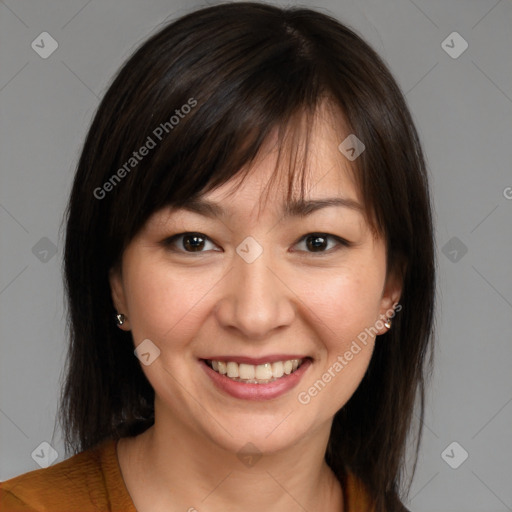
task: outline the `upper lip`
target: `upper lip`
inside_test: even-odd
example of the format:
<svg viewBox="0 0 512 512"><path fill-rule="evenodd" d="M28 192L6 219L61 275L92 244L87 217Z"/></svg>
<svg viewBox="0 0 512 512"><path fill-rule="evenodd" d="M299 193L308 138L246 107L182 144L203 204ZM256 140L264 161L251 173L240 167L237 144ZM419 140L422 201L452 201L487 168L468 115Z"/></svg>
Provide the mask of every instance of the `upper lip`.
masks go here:
<svg viewBox="0 0 512 512"><path fill-rule="evenodd" d="M229 362L234 362L244 364L258 365L266 363L270 363L280 361L284 361L296 359L305 359L309 356L293 354L295 355L285 354L274 354L256 358L234 355L225 355L213 356L202 359L209 360Z"/></svg>

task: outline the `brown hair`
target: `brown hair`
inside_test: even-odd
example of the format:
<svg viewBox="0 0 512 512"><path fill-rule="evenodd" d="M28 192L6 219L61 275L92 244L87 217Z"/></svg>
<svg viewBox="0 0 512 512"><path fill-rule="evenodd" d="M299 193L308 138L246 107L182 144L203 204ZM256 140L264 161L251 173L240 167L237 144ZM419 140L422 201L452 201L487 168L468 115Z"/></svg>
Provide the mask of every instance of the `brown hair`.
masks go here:
<svg viewBox="0 0 512 512"><path fill-rule="evenodd" d="M134 355L131 334L117 329L108 278L109 270L118 264L124 249L152 214L165 206L181 204L226 182L253 162L272 129L279 128L280 145L286 132L303 119L306 141L312 125L309 120L325 97L367 147L352 165L370 221L386 241L388 270L401 272L403 283L401 299L402 311L393 321L393 328L378 338L369 368L354 395L335 415L325 459L340 480L348 469L365 483L379 510L404 510L401 501L406 445L416 402L420 419L415 450L417 460L424 406L425 383L431 370L435 284L434 242L427 174L419 139L402 93L382 60L356 33L330 16L305 8L281 8L260 3L243 2L216 5L192 12L162 28L138 49L121 68L98 107L80 157L66 213L64 275L68 304L69 351L59 413L67 448L76 453L90 448L105 439L138 434L154 423L154 392ZM136 158L133 152L144 146L149 150Z"/></svg>

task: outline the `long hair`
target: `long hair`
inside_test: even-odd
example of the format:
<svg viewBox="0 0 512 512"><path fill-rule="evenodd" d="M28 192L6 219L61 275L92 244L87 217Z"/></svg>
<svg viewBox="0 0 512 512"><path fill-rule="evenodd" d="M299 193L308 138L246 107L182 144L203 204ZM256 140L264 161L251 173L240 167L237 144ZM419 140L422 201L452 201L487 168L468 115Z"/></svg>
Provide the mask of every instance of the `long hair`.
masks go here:
<svg viewBox="0 0 512 512"><path fill-rule="evenodd" d="M66 227L64 278L67 301L69 344L59 412L67 450L77 454L106 439L137 435L154 423L154 392L133 353L131 333L119 330L114 323L115 312L109 285L109 270L119 264L124 249L153 213L166 206L180 204L227 182L253 162L272 129L279 129L279 146L285 146L285 134L300 127L300 134L307 143L315 111L325 98L367 148L352 164L369 220L386 241L388 272L400 270L403 281L400 312L393 320L393 328L378 338L368 369L353 397L335 414L325 459L339 479L348 469L363 481L379 510L401 510L407 435L416 434L415 461L418 455L424 406L425 385L432 367L435 281L434 244L427 171L419 139L403 95L383 61L354 31L326 14L303 8L282 8L259 3L245 2L215 5L188 14L160 29L138 48L117 73L98 108L83 146L65 215ZM289 190L296 174L303 177L304 167L291 165ZM412 429L415 403L418 407L419 429Z"/></svg>

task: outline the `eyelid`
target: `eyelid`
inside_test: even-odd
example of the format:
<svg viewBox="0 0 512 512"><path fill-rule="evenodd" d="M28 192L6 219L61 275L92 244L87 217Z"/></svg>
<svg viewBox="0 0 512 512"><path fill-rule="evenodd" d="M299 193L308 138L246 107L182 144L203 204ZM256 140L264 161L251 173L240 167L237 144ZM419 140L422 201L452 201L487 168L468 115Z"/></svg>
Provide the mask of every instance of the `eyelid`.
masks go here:
<svg viewBox="0 0 512 512"><path fill-rule="evenodd" d="M300 237L299 239L294 242L293 246L295 246L309 237L315 237L313 236L324 237L336 241L338 245L336 247L323 251L313 252L315 251L291 251L311 255L328 255L336 251L342 247L350 247L354 244L343 238L333 234L322 232L309 232ZM177 253L191 255L199 255L210 251L204 251L190 252L178 249L173 245L178 239L187 235L191 236L195 235L205 239L215 245L217 245L210 237L202 233L193 231L184 232L178 233L164 239L161 243L164 247Z"/></svg>
<svg viewBox="0 0 512 512"><path fill-rule="evenodd" d="M193 255L204 253L209 251L189 252L182 250L176 248L174 244L179 238L186 236L191 236L195 235L205 239L206 240L215 245L217 245L210 237L200 232L190 231L182 232L170 236L164 239L161 243L165 248L174 252L182 254Z"/></svg>
<svg viewBox="0 0 512 512"><path fill-rule="evenodd" d="M338 246L324 251L313 252L307 251L292 251L295 252L301 252L306 254L319 255L328 255L340 249L340 246L345 247L350 247L354 244L343 238L333 234L322 232L309 232L298 239L294 244L294 246L303 241L307 238L316 236L334 240L337 242Z"/></svg>

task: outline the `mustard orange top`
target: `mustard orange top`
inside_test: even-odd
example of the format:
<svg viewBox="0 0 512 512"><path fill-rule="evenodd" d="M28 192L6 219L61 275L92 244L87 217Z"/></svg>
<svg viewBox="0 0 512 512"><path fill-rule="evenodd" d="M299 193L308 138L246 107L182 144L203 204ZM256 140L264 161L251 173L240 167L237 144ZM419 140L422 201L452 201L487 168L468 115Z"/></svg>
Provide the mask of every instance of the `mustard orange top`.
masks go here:
<svg viewBox="0 0 512 512"><path fill-rule="evenodd" d="M117 457L117 440L110 439L100 443L95 447L77 454L50 467L29 472L0 483L0 512L98 512L102 511L121 512L137 512L132 500L125 485ZM369 500L361 482L348 472L343 487L345 512L371 512L372 508L369 504Z"/></svg>

